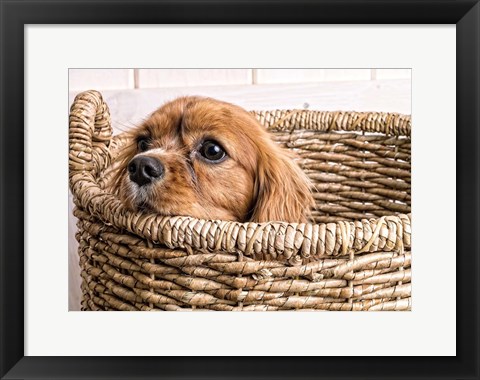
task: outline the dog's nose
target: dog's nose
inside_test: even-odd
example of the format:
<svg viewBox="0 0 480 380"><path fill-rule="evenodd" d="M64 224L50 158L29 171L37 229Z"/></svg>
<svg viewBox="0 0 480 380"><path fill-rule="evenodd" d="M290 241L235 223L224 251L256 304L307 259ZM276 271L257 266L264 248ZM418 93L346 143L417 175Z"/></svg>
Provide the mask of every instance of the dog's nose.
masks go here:
<svg viewBox="0 0 480 380"><path fill-rule="evenodd" d="M157 159L153 157L145 156L136 157L130 161L127 167L129 174L130 179L134 182L141 186L151 183L156 180L162 177L164 172L164 168L161 162Z"/></svg>

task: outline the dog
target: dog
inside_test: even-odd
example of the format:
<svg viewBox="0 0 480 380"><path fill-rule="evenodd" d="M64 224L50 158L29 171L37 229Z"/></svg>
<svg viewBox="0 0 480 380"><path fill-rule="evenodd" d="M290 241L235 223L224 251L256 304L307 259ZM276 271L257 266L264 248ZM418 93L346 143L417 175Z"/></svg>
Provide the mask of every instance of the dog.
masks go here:
<svg viewBox="0 0 480 380"><path fill-rule="evenodd" d="M169 216L178 215L203 219L245 222L265 222L269 221L306 222L314 202L308 178L294 161L292 156L271 140L268 133L252 115L241 107L215 99L193 96L178 98L165 104L154 112L139 126L128 132L129 143L120 154L118 167L114 181L114 190L127 208L133 211L147 211Z"/></svg>

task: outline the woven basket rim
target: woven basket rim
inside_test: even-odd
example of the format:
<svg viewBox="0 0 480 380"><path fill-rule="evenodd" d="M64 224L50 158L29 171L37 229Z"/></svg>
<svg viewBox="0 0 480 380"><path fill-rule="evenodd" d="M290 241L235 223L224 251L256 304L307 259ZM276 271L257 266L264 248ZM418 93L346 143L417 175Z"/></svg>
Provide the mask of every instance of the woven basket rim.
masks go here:
<svg viewBox="0 0 480 380"><path fill-rule="evenodd" d="M371 237L368 243L360 250L356 249L357 253L367 252L378 239L380 234L388 236L386 250L403 249L405 239L410 241L411 225L411 214L397 214L385 217L327 223L295 223L276 221L260 223L198 219L186 216L165 216L152 213L134 212L128 210L116 196L102 189L97 181L96 175L109 166L111 161L110 150L115 148L125 133L113 136L108 108L99 92L95 91L87 91L77 95L71 108L70 121L70 144L69 165L70 189L74 197L74 202L89 214L106 224L106 229L111 225L157 244L162 244L172 249L179 248L190 248L195 251L218 250L250 256L255 254L256 247L264 238L264 234L282 234L284 240L272 247L276 254L286 260L295 259L297 251L302 250L302 257L309 257L313 245L317 243L324 246L323 253L328 256L334 254L348 254L358 242L357 236L351 231L362 230L361 237L367 234ZM334 112L303 110L277 110L273 111L252 111L259 119L273 117L269 122L269 128L288 130L294 118L309 114L311 120L317 120L318 129L311 128L316 131L331 131L335 130L373 132L409 136L411 129L410 116L392 113L338 111ZM330 120L346 120L349 115L351 124L336 124ZM304 235L300 245L293 243L298 234ZM237 238L241 235L247 243L238 245ZM79 117L74 113L80 110ZM312 231L316 232L312 240ZM328 250L328 246L337 248ZM340 249L337 243L341 240Z"/></svg>
<svg viewBox="0 0 480 380"><path fill-rule="evenodd" d="M253 110L249 111L258 121L270 131L287 131L300 130L320 132L359 132L378 133L387 135L411 137L411 115L394 112L360 111L348 110L337 110L333 111L321 110L297 109L274 109L272 110Z"/></svg>

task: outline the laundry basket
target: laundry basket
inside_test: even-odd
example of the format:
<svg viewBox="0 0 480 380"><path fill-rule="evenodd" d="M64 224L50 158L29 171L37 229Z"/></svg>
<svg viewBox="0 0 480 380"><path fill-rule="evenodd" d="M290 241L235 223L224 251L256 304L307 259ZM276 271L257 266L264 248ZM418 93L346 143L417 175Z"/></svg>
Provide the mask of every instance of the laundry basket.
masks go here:
<svg viewBox="0 0 480 380"><path fill-rule="evenodd" d="M315 310L348 311L411 310L411 233L410 116L389 113L330 112L305 110L283 110L252 112L279 145L295 151L299 164L312 181L316 204L310 223L289 223L283 222L245 223L217 220L202 220L184 216L170 216L128 211L114 194L107 192L106 185L117 155L127 141L124 133L113 137L108 108L98 91L88 91L77 95L71 108L69 136L69 184L74 198L82 282L82 310L203 310L238 311Z"/></svg>

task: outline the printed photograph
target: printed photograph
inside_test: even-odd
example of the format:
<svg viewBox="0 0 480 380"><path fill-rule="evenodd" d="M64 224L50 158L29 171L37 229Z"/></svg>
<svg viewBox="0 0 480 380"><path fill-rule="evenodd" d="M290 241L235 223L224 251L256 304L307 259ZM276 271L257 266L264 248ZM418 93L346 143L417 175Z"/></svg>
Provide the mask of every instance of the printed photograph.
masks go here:
<svg viewBox="0 0 480 380"><path fill-rule="evenodd" d="M277 69L265 68L213 69L104 69L70 68L69 75L69 311L411 311L411 70L407 68L348 68Z"/></svg>

